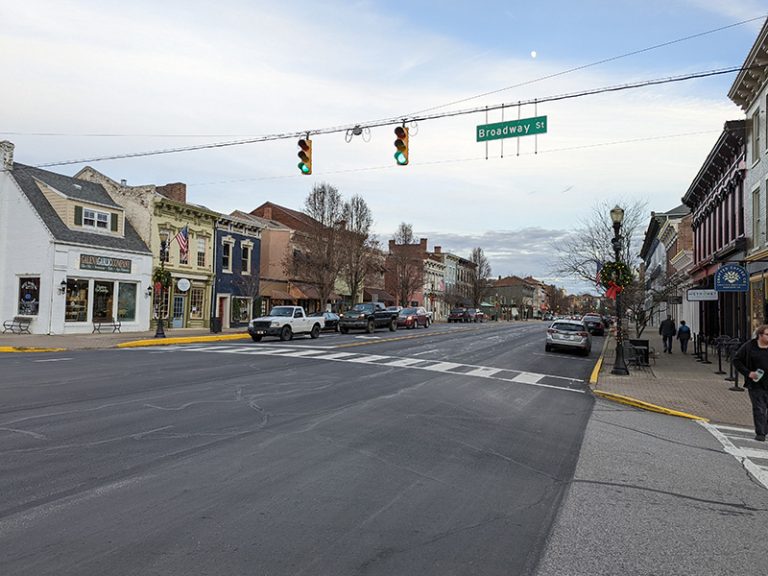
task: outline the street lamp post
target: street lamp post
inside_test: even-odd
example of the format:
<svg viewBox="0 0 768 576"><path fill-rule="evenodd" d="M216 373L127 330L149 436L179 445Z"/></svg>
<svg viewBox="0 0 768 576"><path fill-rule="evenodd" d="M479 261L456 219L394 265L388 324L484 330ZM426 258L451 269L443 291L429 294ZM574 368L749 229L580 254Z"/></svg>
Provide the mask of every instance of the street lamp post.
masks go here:
<svg viewBox="0 0 768 576"><path fill-rule="evenodd" d="M622 319L623 312L621 307L622 301L621 290L616 293L616 313L617 317L616 326L616 349L614 365L611 374L618 375L629 375L624 356L623 340ZM613 246L615 258L615 262L619 263L621 260L621 237L620 232L624 215L624 210L617 205L610 212L611 219L613 223L614 236L611 242Z"/></svg>
<svg viewBox="0 0 768 576"><path fill-rule="evenodd" d="M168 231L160 231L160 238L160 297L157 309L157 322L155 338L164 338L166 337L163 324L163 316L165 300L165 283L164 264L166 257L168 235Z"/></svg>

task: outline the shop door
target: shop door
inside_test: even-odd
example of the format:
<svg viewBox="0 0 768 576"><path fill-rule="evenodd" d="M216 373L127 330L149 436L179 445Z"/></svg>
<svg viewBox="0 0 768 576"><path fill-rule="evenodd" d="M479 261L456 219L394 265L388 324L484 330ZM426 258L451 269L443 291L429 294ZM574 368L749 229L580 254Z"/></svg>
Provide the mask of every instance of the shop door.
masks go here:
<svg viewBox="0 0 768 576"><path fill-rule="evenodd" d="M182 295L174 295L173 303L172 328L185 328L185 322L186 296Z"/></svg>

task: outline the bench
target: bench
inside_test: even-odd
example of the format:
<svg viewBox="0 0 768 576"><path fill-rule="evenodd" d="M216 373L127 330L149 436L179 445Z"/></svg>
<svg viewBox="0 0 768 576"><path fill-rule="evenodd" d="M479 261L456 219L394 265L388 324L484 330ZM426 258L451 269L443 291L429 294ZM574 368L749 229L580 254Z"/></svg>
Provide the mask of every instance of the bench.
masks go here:
<svg viewBox="0 0 768 576"><path fill-rule="evenodd" d="M21 316L16 316L11 320L3 321L3 333L10 332L19 334L24 333L30 334L29 328L31 324L32 318Z"/></svg>
<svg viewBox="0 0 768 576"><path fill-rule="evenodd" d="M110 326L112 329L112 333L116 332L120 333L121 321L113 318L95 318L93 321L93 328L92 333L102 333L101 331L103 327L109 328Z"/></svg>

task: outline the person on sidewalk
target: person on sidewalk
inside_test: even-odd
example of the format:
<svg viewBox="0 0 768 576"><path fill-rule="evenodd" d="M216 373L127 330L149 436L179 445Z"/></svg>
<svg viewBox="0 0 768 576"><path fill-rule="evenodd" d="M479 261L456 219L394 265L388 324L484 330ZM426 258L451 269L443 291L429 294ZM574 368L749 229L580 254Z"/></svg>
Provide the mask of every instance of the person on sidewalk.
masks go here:
<svg viewBox="0 0 768 576"><path fill-rule="evenodd" d="M691 332L685 321L681 319L680 326L677 331L677 338L680 342L681 350L683 354L687 354L687 349L688 343L691 337Z"/></svg>
<svg viewBox="0 0 768 576"><path fill-rule="evenodd" d="M734 357L733 362L734 366L745 378L745 387L747 388L752 405L753 416L755 431L755 441L765 441L768 430L768 378L765 374L768 370L768 323L757 327L756 337L748 341L738 349Z"/></svg>
<svg viewBox="0 0 768 576"><path fill-rule="evenodd" d="M672 348L673 340L677 332L675 322L669 314L666 319L661 322L659 329L659 334L662 335L663 340L664 352L672 354Z"/></svg>

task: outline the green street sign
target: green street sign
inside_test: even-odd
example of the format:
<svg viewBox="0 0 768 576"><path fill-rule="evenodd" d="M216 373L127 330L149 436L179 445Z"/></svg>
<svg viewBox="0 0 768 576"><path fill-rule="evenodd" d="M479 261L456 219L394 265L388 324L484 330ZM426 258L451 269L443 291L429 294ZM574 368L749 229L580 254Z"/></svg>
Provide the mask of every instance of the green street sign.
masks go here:
<svg viewBox="0 0 768 576"><path fill-rule="evenodd" d="M547 132L547 116L536 117L504 122L482 125L477 126L477 142L539 134Z"/></svg>

